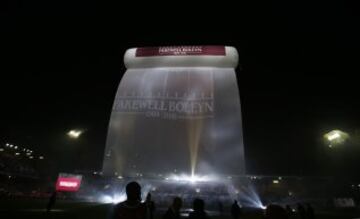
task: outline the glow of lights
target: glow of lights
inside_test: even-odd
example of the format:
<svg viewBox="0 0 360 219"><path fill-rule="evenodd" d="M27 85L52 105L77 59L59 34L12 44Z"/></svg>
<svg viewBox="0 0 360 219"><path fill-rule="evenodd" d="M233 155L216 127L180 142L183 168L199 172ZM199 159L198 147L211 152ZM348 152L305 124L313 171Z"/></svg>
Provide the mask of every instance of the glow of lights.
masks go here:
<svg viewBox="0 0 360 219"><path fill-rule="evenodd" d="M331 148L335 145L344 143L349 137L349 134L345 132L338 130L332 130L324 135L325 140L328 141L329 145L330 149Z"/></svg>
<svg viewBox="0 0 360 219"><path fill-rule="evenodd" d="M28 156L30 156L32 154L28 152L28 153L25 154Z"/></svg>
<svg viewBox="0 0 360 219"><path fill-rule="evenodd" d="M18 146L14 146L14 149L18 149Z"/></svg>
<svg viewBox="0 0 360 219"><path fill-rule="evenodd" d="M196 193L200 193L201 189L200 191L200 188L196 188L195 192L196 190Z"/></svg>
<svg viewBox="0 0 360 219"><path fill-rule="evenodd" d="M329 141L332 141L333 140L341 137L339 133L337 132L333 133L330 133L327 137Z"/></svg>
<svg viewBox="0 0 360 219"><path fill-rule="evenodd" d="M279 180L273 180L273 184L279 184Z"/></svg>
<svg viewBox="0 0 360 219"><path fill-rule="evenodd" d="M43 156L39 156L40 161L41 160L45 158Z"/></svg>
<svg viewBox="0 0 360 219"><path fill-rule="evenodd" d="M116 204L126 200L126 194L124 193L120 193L122 194L114 194L113 196L107 195L103 195L99 197L99 202L103 203L107 203L107 204L111 203Z"/></svg>
<svg viewBox="0 0 360 219"><path fill-rule="evenodd" d="M217 178L213 176L206 176L192 175L188 175L184 174L178 175L173 174L166 178L166 180L170 180L182 182L188 182L192 183L203 182L215 181Z"/></svg>
<svg viewBox="0 0 360 219"><path fill-rule="evenodd" d="M123 179L123 177L121 176L116 177L119 179Z"/></svg>
<svg viewBox="0 0 360 219"><path fill-rule="evenodd" d="M193 176L195 175L195 171L197 164L198 155L198 151L200 140L201 133L203 124L202 120L188 120L187 126L188 134L188 144L190 155L190 159L191 175Z"/></svg>
<svg viewBox="0 0 360 219"><path fill-rule="evenodd" d="M231 184L230 184L228 190L230 194L237 194L235 195L237 196L232 196L232 199L236 200L238 197L237 195L240 194L242 200L241 202L243 206L247 206L249 207L261 209L265 209L266 208L263 204L260 198L258 192L257 194L256 190L251 184L245 187L236 188Z"/></svg>
<svg viewBox="0 0 360 219"><path fill-rule="evenodd" d="M20 153L15 153L16 156L20 155Z"/></svg>
<svg viewBox="0 0 360 219"><path fill-rule="evenodd" d="M4 149L2 148L0 148L0 151L4 151Z"/></svg>
<svg viewBox="0 0 360 219"><path fill-rule="evenodd" d="M80 136L83 132L82 130L70 130L67 134L70 138L75 139L79 138Z"/></svg>
<svg viewBox="0 0 360 219"><path fill-rule="evenodd" d="M29 159L33 159L33 156L30 156Z"/></svg>
<svg viewBox="0 0 360 219"><path fill-rule="evenodd" d="M278 180L282 180L282 177L278 177Z"/></svg>
<svg viewBox="0 0 360 219"><path fill-rule="evenodd" d="M9 146L9 143L6 143L6 146Z"/></svg>
<svg viewBox="0 0 360 219"><path fill-rule="evenodd" d="M13 148L13 145L10 144L9 147L12 148Z"/></svg>

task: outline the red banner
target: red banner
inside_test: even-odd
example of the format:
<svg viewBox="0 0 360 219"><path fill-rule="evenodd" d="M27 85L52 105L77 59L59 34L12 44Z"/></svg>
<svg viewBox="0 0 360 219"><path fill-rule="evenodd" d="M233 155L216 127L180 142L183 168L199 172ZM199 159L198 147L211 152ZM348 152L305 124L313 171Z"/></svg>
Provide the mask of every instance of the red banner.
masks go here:
<svg viewBox="0 0 360 219"><path fill-rule="evenodd" d="M79 190L81 183L81 179L82 179L81 175L73 175L59 174L59 176L56 183L56 191L62 191L75 192Z"/></svg>
<svg viewBox="0 0 360 219"><path fill-rule="evenodd" d="M167 47L150 47L138 48L137 47L135 56L138 57L159 56L173 56L202 55L226 56L225 47L223 46L169 46Z"/></svg>

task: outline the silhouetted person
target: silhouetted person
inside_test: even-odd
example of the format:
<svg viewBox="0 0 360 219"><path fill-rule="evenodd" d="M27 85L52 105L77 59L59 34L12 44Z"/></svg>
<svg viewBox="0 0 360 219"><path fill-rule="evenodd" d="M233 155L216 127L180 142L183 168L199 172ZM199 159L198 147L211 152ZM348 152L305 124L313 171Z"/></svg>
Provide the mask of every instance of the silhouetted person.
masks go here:
<svg viewBox="0 0 360 219"><path fill-rule="evenodd" d="M146 219L146 205L143 203L141 203L141 186L136 182L131 182L126 185L126 190L127 200L116 205L115 204L114 211L114 218L119 219Z"/></svg>
<svg viewBox="0 0 360 219"><path fill-rule="evenodd" d="M287 213L285 209L278 205L272 205L272 204L268 206L267 207L265 211L265 219L288 219L288 217Z"/></svg>
<svg viewBox="0 0 360 219"><path fill-rule="evenodd" d="M231 215L233 219L237 219L241 216L242 212L240 206L238 204L237 200L234 200L234 202L231 207Z"/></svg>
<svg viewBox="0 0 360 219"><path fill-rule="evenodd" d="M46 208L47 213L49 213L54 205L55 205L56 201L57 193L55 190L51 195L49 199L49 201Z"/></svg>
<svg viewBox="0 0 360 219"><path fill-rule="evenodd" d="M304 206L302 204L298 203L297 208L298 213L301 219L305 219L306 217L306 212Z"/></svg>
<svg viewBox="0 0 360 219"><path fill-rule="evenodd" d="M206 213L204 209L205 209L205 202L201 199L196 198L193 202L193 213L192 211L189 215L189 219L206 219L208 218Z"/></svg>
<svg viewBox="0 0 360 219"><path fill-rule="evenodd" d="M313 207L308 203L307 204L306 213L307 219L315 219L315 215Z"/></svg>
<svg viewBox="0 0 360 219"><path fill-rule="evenodd" d="M172 204L166 212L163 217L163 219L181 219L180 210L182 206L182 199L179 197L175 197Z"/></svg>
<svg viewBox="0 0 360 219"><path fill-rule="evenodd" d="M146 206L147 210L148 219L153 219L153 217L155 209L155 205L154 201L152 201L151 195L149 192L148 194L145 201Z"/></svg>

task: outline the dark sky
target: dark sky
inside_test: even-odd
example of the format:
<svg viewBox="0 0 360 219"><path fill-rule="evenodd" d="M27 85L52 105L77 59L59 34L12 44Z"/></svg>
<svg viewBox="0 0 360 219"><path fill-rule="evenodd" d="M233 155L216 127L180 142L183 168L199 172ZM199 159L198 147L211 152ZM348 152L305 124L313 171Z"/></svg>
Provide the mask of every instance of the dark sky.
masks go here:
<svg viewBox="0 0 360 219"><path fill-rule="evenodd" d="M332 175L339 173L357 176L357 167L360 163L360 145L354 139L344 148L330 151L322 143L322 134L335 128L349 132L352 137L360 127L360 95L358 83L360 38L358 5L343 2L322 4L288 3L268 3L264 5L253 3L233 5L228 4L200 6L188 5L171 5L161 8L156 5L130 5L112 4L106 5L91 1L84 3L38 3L23 1L5 1L0 4L1 21L0 25L1 43L0 53L1 87L0 141L28 146L45 154L61 170L84 169L101 169L108 122L117 86L125 70L122 56L127 48L145 46L182 45L233 45L239 50L241 67L237 69L237 73L242 105L246 159L248 173L256 174L315 175ZM81 140L71 143L63 133L72 128L82 128L87 130Z"/></svg>

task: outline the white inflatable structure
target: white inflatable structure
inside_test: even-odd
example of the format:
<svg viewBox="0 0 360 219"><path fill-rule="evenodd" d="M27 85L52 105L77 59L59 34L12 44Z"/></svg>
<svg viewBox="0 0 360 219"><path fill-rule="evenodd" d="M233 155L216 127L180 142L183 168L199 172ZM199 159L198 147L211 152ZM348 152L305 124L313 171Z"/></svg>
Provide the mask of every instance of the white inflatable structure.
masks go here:
<svg viewBox="0 0 360 219"><path fill-rule="evenodd" d="M173 47L159 47L137 48L126 50L124 61L127 69L119 85L114 103L109 126L103 166L103 174L126 177L163 177L174 175L206 176L210 175L223 176L244 175L244 155L240 101L235 71L238 61L238 54L235 48L220 46L175 46Z"/></svg>

